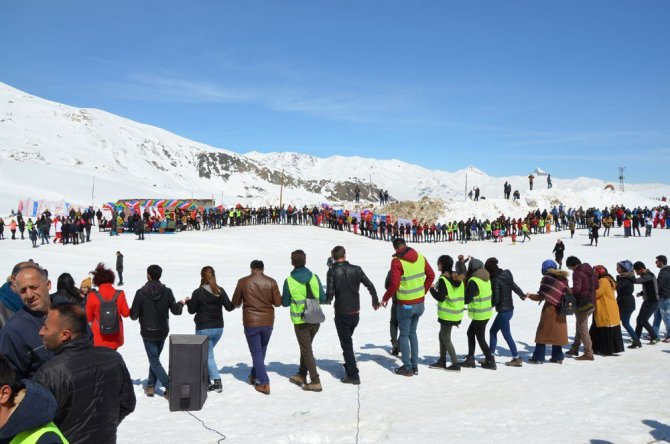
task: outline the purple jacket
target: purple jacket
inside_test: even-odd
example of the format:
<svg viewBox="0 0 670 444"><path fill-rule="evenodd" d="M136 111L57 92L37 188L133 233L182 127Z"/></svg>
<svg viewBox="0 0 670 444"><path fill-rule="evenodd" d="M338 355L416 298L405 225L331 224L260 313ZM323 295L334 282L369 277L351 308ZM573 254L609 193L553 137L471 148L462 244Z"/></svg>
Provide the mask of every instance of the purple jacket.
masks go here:
<svg viewBox="0 0 670 444"><path fill-rule="evenodd" d="M574 269L572 278L573 280L572 294L576 297L575 298L584 300L588 298L588 301L593 304L595 303L595 293L599 286L597 277L591 266L587 263L583 263Z"/></svg>

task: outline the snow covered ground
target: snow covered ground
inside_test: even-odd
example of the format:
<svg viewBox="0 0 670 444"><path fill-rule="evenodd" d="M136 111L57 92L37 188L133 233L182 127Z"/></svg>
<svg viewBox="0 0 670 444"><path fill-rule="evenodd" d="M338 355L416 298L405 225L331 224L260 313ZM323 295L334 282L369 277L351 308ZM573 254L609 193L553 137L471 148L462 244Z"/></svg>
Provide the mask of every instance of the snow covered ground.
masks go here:
<svg viewBox="0 0 670 444"><path fill-rule="evenodd" d="M340 384L342 355L333 322L332 307L325 306L327 319L315 339L314 347L324 392L307 394L287 381L298 369L299 352L287 309L279 309L267 357L272 394L264 397L246 383L251 361L242 329L241 310L224 314L226 330L215 352L223 383L223 394L210 393L202 411L192 413L226 436L226 442L255 443L392 443L417 442L647 443L670 439L670 410L667 377L670 366L670 344L660 344L626 352L617 357L596 357L595 362L578 362L567 358L563 365L548 364L511 369L501 364L510 359L504 339L498 338L498 370L466 369L456 374L427 368L439 352L435 301L427 298L426 311L419 324L420 357L419 377L398 377L390 371L401 362L391 355L388 332L389 309L372 310L368 294L363 287L361 321L353 338L363 384L359 387ZM8 273L15 262L31 258L48 268L53 279L67 270L80 282L99 260L114 265L116 249L125 253L125 287L130 301L145 279L146 266L156 262L164 268L163 280L181 300L198 286L200 267L211 264L216 270L219 283L232 295L237 279L247 274L251 259L264 259L267 273L281 283L290 271L290 251L300 248L307 252L307 266L325 280L326 260L333 245L345 245L350 262L361 265L381 293L392 252L392 245L318 227L250 227L166 235L149 235L143 243L130 234L114 238L94 231L93 242L78 247L53 245L32 249L29 241L1 241L0 269ZM579 231L572 240L566 232L534 237L530 243L513 245L487 242L424 244L416 246L434 264L440 254L469 254L482 260L495 255L503 268L510 268L523 291L532 292L539 288L541 261L550 257L556 238L564 239L567 255L575 255L594 265L603 264L613 273L617 260L641 260L654 270L654 256L670 253L670 231L654 230L652 238L622 238L622 230L614 229L612 238L601 238L600 247L589 247L585 230ZM119 442L166 443L214 443L221 438L184 412L169 413L167 401L159 397L146 398L141 387L147 376L148 366L137 323L125 319L126 344L120 349L136 385L137 409L119 427ZM512 330L524 362L531 352L540 309L537 303L517 301ZM171 333L194 333L191 314L171 318ZM454 335L457 354L465 355L467 318ZM167 369L169 355L166 347L162 360ZM569 336L574 334L574 320L569 321Z"/></svg>

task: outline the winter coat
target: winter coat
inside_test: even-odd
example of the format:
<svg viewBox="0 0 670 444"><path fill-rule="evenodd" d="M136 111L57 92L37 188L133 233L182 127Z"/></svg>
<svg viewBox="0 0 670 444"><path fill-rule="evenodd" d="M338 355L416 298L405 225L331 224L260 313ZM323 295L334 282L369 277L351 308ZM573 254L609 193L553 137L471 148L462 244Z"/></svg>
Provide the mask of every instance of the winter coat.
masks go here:
<svg viewBox="0 0 670 444"><path fill-rule="evenodd" d="M553 252L555 253L555 257L558 262L561 262L564 256L565 244L561 243L556 243L554 247Z"/></svg>
<svg viewBox="0 0 670 444"><path fill-rule="evenodd" d="M650 302L658 302L658 291L657 280L655 276L651 271L647 270L647 271L638 277L635 281L636 284L641 284L643 291L643 300Z"/></svg>
<svg viewBox="0 0 670 444"><path fill-rule="evenodd" d="M251 274L243 278L239 279L233 295L232 304L236 307L243 306L243 324L245 328L260 327L271 327L274 325L275 313L274 307L281 307L281 295L280 295L277 282L272 278L265 275L262 270L252 270Z"/></svg>
<svg viewBox="0 0 670 444"><path fill-rule="evenodd" d="M403 268L400 259L413 263L418 260L418 253L413 249L409 247L402 247L394 253L391 265L391 272L390 285L383 297L383 301L387 301L396 294L400 286L401 278L403 274ZM425 274L424 291L424 295L428 292L433 283L436 275L426 259L424 270ZM424 302L424 297L409 301L398 302L405 305L415 304Z"/></svg>
<svg viewBox="0 0 670 444"><path fill-rule="evenodd" d="M635 298L633 294L634 293L635 275L633 272L625 272L618 275L616 279L617 298L617 302L620 312L623 313L634 312L636 307Z"/></svg>
<svg viewBox="0 0 670 444"><path fill-rule="evenodd" d="M42 427L52 422L56 414L57 404L53 395L45 388L40 385L29 380L21 380L16 383L13 389L15 394L14 399L15 405L11 414L6 423L0 430L0 443L8 443L18 434L25 431L34 430L38 430ZM48 432L43 434L37 442L37 444L63 444L60 438L55 432Z"/></svg>
<svg viewBox="0 0 670 444"><path fill-rule="evenodd" d="M169 333L169 311L176 315L180 315L183 309L183 305L176 302L172 290L157 280L155 281L149 281L140 289L136 293L130 311L130 317L133 321L139 319L140 325L140 333L143 339L150 341L160 341L165 339Z"/></svg>
<svg viewBox="0 0 670 444"><path fill-rule="evenodd" d="M513 310L514 308L512 292L516 293L522 300L525 299L525 294L514 281L513 276L510 270L500 270L491 274L492 290L492 303L497 312L507 312Z"/></svg>
<svg viewBox="0 0 670 444"><path fill-rule="evenodd" d="M121 290L117 298L116 304L119 317L119 328L116 334L103 335L100 331L100 302L93 289L87 296L86 309L87 318L94 336L94 345L108 347L115 350L124 344L124 332L122 318L130 316L130 312L124 292ZM110 283L101 284L97 292L101 295L103 300L110 301L117 290Z"/></svg>
<svg viewBox="0 0 670 444"><path fill-rule="evenodd" d="M194 319L196 330L201 330L213 328L223 328L224 324L222 311L224 307L228 311L232 311L234 307L227 294L223 288L219 287L220 295L213 294L209 286L202 286L194 290L190 299L187 303L188 312L195 315Z"/></svg>
<svg viewBox="0 0 670 444"><path fill-rule="evenodd" d="M670 298L670 266L665 266L660 269L657 277L658 293L660 299L665 299Z"/></svg>
<svg viewBox="0 0 670 444"><path fill-rule="evenodd" d="M620 325L621 321L620 316L619 309L615 299L614 293L616 285L612 278L608 276L605 276L599 279L599 286L595 298L595 305L594 320L596 327L612 327Z"/></svg>
<svg viewBox="0 0 670 444"><path fill-rule="evenodd" d="M573 282L572 293L577 300L577 306L595 303L595 293L598 287L598 280L591 266L587 263L584 263L577 266L573 272L572 278Z"/></svg>
<svg viewBox="0 0 670 444"><path fill-rule="evenodd" d="M42 313L33 311L25 306L12 317L0 331L0 354L5 355L10 362L15 371L17 380L30 378L42 365L53 357L53 353L47 350L44 346L38 331L43 327L46 316Z"/></svg>
<svg viewBox="0 0 670 444"><path fill-rule="evenodd" d="M93 347L86 338L77 338L62 345L56 351L57 356L40 368L33 380L50 390L56 399L58 406L56 416L54 421L71 444L97 443L96 444L116 443L117 428L120 422L135 409L136 400L132 382L128 371L121 355L107 347Z"/></svg>
<svg viewBox="0 0 670 444"><path fill-rule="evenodd" d="M118 254L116 258L116 270L122 272L124 267L123 262L124 257L123 254Z"/></svg>
<svg viewBox="0 0 670 444"><path fill-rule="evenodd" d="M361 282L371 294L373 306L377 306L379 303L375 287L365 274L361 267L345 262L335 262L332 268L329 269L327 275L327 304L335 298L334 309L336 314L354 314L360 312L360 299L359 290Z"/></svg>
<svg viewBox="0 0 670 444"><path fill-rule="evenodd" d="M542 278L538 295L545 303L542 309L540 320L536 332L535 343L539 344L556 345L566 345L568 341L566 316L558 314L557 308L561 301L565 292L569 287L567 279L567 272L560 270L550 269Z"/></svg>

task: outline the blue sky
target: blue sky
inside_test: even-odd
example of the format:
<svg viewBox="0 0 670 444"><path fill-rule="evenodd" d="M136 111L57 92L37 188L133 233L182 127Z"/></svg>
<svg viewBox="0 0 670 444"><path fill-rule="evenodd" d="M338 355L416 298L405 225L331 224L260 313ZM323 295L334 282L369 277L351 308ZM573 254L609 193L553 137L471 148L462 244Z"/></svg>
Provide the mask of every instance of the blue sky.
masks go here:
<svg viewBox="0 0 670 444"><path fill-rule="evenodd" d="M494 176L526 174L538 166L557 177L591 176L615 181L619 165L625 165L628 180L670 182L670 1L399 1L393 0L227 1L0 1L0 81L42 97L80 107L94 107L167 129L189 138L234 151L298 151L323 157L337 154L401 160L450 171L473 165Z"/></svg>

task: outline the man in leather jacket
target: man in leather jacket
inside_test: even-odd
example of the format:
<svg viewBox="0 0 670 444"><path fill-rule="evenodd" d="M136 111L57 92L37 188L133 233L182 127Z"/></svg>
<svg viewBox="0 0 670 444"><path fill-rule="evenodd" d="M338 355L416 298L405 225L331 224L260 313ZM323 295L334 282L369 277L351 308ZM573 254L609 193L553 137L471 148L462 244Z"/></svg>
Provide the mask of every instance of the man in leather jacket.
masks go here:
<svg viewBox="0 0 670 444"><path fill-rule="evenodd" d="M272 278L265 275L263 261L255 260L250 263L251 274L239 280L233 295L232 303L236 307L243 306L243 320L244 330L253 362L251 371L248 380L258 392L269 395L270 391L269 378L266 371L264 362L269 341L272 333L275 315L274 308L281 306L281 298L277 282Z"/></svg>
<svg viewBox="0 0 670 444"><path fill-rule="evenodd" d="M359 372L354 355L352 337L355 329L359 322L360 302L359 288L362 282L371 294L373 307L376 311L380 306L377 294L374 286L360 267L347 262L345 249L341 246L337 246L330 252L334 262L327 275L327 304L335 299L334 309L335 313L335 325L343 352L345 364L346 377L341 379L342 383L360 384Z"/></svg>

